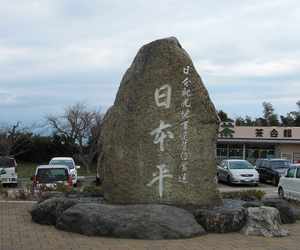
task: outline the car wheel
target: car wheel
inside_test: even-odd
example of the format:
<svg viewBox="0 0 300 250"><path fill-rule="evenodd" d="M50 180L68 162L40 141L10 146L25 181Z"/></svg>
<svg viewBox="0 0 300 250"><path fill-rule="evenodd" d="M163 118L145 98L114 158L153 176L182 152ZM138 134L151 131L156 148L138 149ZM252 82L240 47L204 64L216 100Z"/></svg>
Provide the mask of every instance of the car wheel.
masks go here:
<svg viewBox="0 0 300 250"><path fill-rule="evenodd" d="M284 196L284 191L282 187L281 186L278 190L278 194L281 199L282 199L286 198Z"/></svg>
<svg viewBox="0 0 300 250"><path fill-rule="evenodd" d="M261 177L263 176L259 175L259 181L260 183L264 183L266 181Z"/></svg>
<svg viewBox="0 0 300 250"><path fill-rule="evenodd" d="M227 181L228 185L232 185L232 181L230 176L228 174L227 179Z"/></svg>

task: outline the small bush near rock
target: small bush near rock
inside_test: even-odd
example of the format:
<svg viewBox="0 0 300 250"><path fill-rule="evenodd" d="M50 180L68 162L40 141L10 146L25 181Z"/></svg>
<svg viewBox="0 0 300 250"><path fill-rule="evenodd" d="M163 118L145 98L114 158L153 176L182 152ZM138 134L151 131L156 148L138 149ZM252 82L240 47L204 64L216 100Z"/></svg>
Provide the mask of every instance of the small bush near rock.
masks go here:
<svg viewBox="0 0 300 250"><path fill-rule="evenodd" d="M260 200L264 197L265 193L264 191L258 190L246 190L244 191L237 191L227 192L221 193L223 199L240 199L244 201L251 201Z"/></svg>
<svg viewBox="0 0 300 250"><path fill-rule="evenodd" d="M73 192L77 190L73 188L60 183L57 183L55 191L56 190L58 192L68 193L69 192Z"/></svg>

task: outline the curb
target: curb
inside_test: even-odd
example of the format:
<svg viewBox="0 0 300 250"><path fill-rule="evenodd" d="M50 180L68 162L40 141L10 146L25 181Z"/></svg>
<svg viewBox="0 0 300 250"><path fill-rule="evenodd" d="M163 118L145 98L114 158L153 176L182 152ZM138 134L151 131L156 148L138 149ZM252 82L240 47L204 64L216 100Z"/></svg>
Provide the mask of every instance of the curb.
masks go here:
<svg viewBox="0 0 300 250"><path fill-rule="evenodd" d="M36 201L29 201L15 200L0 200L0 203L26 203L33 204L38 202Z"/></svg>

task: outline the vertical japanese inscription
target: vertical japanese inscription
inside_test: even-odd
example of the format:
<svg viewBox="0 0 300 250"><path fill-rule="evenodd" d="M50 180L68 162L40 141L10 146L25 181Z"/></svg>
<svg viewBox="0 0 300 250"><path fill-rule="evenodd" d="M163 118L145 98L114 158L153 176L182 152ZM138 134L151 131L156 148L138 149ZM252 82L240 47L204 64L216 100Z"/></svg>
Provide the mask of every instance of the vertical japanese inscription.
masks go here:
<svg viewBox="0 0 300 250"><path fill-rule="evenodd" d="M165 149L165 141L174 139L174 134L170 130L172 127L172 125L161 120L160 119L159 126L151 131L150 134L153 138L153 144L159 144L159 151L164 153ZM164 186L164 178L173 178L173 175L169 173L169 169L166 163L161 163L155 167L159 170L153 173L153 179L146 185L149 187L153 186L156 183L158 183L158 193L160 198L163 198ZM162 108L168 109L171 104L171 96L172 90L170 85L166 84L156 89L154 93L154 99L155 103L158 108Z"/></svg>
<svg viewBox="0 0 300 250"><path fill-rule="evenodd" d="M180 83L182 83L183 90L182 88L182 94L183 100L181 104L181 125L182 123L181 132L181 143L182 145L180 157L181 157L181 162L178 180L179 182L186 183L188 182L187 178L188 166L189 157L190 157L188 149L188 141L189 143L188 132L189 120L191 109L191 90L192 82L190 78L190 74L192 69L192 67L188 65L187 66L183 68L184 80Z"/></svg>

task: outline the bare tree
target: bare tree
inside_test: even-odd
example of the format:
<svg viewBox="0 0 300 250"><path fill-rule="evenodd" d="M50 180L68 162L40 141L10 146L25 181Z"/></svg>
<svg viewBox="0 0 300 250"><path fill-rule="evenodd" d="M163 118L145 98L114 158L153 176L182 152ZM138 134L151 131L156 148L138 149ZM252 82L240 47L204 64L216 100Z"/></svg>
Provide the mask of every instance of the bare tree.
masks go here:
<svg viewBox="0 0 300 250"><path fill-rule="evenodd" d="M11 156L15 157L22 154L26 153L29 149L29 147L28 147L31 142L31 138L32 134L33 133L29 132L27 128L21 127L21 122L16 122L15 124L9 125L2 125L0 128L0 155L5 156Z"/></svg>
<svg viewBox="0 0 300 250"><path fill-rule="evenodd" d="M66 108L63 114L59 116L55 116L51 115L47 117L47 121L50 126L54 131L55 134L59 135L64 138L65 142L73 145L77 152L74 152L74 156L78 152L78 157L81 162L85 167L88 173L90 171L90 167L93 161L98 153L102 118L100 111L89 110L85 104L81 103L77 103L73 105Z"/></svg>

